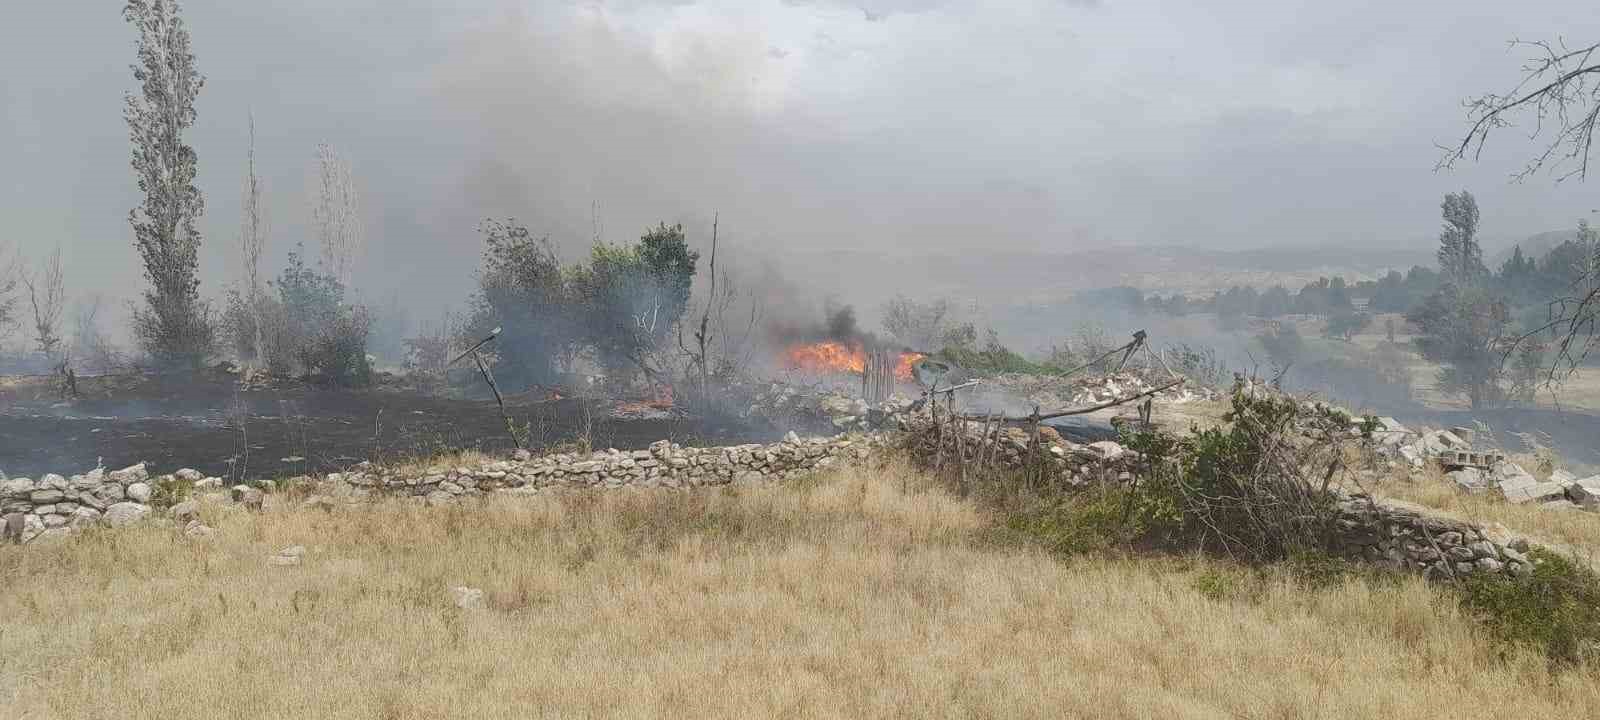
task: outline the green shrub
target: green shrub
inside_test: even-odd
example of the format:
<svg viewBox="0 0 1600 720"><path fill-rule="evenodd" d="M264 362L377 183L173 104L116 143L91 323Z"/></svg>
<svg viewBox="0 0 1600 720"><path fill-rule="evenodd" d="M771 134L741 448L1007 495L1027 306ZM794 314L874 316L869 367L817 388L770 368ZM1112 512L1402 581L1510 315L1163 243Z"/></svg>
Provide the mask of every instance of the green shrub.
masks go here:
<svg viewBox="0 0 1600 720"><path fill-rule="evenodd" d="M1125 492L1106 492L1046 499L1012 513L1006 518L1005 529L1014 535L1057 554L1071 556L1110 549L1123 534L1122 520Z"/></svg>
<svg viewBox="0 0 1600 720"><path fill-rule="evenodd" d="M1555 553L1537 548L1528 553L1534 564L1532 573L1521 577L1472 576L1461 585L1462 604L1483 619L1491 632L1501 641L1540 649L1555 663L1567 665L1600 660L1600 577L1592 569Z"/></svg>
<svg viewBox="0 0 1600 720"><path fill-rule="evenodd" d="M172 475L163 475L151 479L151 505L160 508L170 507L182 502L193 494L193 483L181 480Z"/></svg>
<svg viewBox="0 0 1600 720"><path fill-rule="evenodd" d="M1160 431L1123 427L1123 444L1143 457L1138 491L1148 497L1139 506L1158 515L1146 518L1148 528L1166 530L1169 541L1259 562L1282 561L1297 553L1320 551L1335 509L1335 497L1324 489L1321 475L1312 471L1339 462L1339 443L1352 422L1347 415L1326 407L1306 408L1293 398L1269 393L1249 394L1236 384L1226 426L1193 431L1180 438ZM1298 436L1312 434L1311 442L1302 442Z"/></svg>

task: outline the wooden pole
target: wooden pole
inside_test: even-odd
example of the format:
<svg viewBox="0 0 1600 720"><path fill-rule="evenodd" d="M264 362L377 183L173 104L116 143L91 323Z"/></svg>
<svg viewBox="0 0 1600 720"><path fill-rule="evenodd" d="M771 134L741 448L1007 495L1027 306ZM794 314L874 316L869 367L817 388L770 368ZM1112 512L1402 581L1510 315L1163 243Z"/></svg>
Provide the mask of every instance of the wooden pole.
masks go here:
<svg viewBox="0 0 1600 720"><path fill-rule="evenodd" d="M1030 447L1030 456L1029 487L1033 490L1036 486L1034 475L1039 474L1040 428L1041 419L1038 405L1036 404L1031 415L1032 433L1032 441Z"/></svg>
<svg viewBox="0 0 1600 720"><path fill-rule="evenodd" d="M515 431L514 424L505 408L502 397L489 371L477 351L473 350L471 354L483 378L490 387L499 408L507 430L517 449L522 449L521 441Z"/></svg>

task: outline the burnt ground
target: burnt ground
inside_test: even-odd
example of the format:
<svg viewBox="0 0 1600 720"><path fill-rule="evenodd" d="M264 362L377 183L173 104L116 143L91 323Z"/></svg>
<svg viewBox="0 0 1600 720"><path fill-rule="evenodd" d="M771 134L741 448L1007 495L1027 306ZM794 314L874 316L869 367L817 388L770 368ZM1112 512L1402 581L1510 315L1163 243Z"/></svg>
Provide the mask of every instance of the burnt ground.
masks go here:
<svg viewBox="0 0 1600 720"><path fill-rule="evenodd" d="M230 377L188 379L85 379L83 398L64 404L37 382L0 378L0 470L11 476L81 473L101 463L110 469L144 461L159 473L189 466L210 475L235 479L269 478L340 470L361 461L408 458L456 448L507 453L513 446L494 401L441 398L395 389L344 391L296 385L273 389L239 390ZM535 450L577 440L588 416L594 448L640 449L662 438L685 444L730 444L773 441L783 431L742 421L711 421L693 418L617 419L607 416L614 403L598 399L587 404L575 398L539 401L531 397L511 397L506 404L515 421L530 423L530 444Z"/></svg>

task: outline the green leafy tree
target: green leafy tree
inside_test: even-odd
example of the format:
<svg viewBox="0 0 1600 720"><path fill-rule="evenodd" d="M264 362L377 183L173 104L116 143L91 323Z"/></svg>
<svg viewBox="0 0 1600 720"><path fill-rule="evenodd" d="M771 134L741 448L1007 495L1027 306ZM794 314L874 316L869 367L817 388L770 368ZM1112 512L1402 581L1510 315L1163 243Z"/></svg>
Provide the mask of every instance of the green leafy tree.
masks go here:
<svg viewBox="0 0 1600 720"><path fill-rule="evenodd" d="M699 253L688 248L682 225L667 226L663 223L645 233L634 246L595 245L588 266L576 269L571 278L576 301L583 307L581 322L586 343L595 350L598 361L614 376L631 374L632 369L655 375L661 368L655 358L686 312Z"/></svg>
<svg viewBox="0 0 1600 720"><path fill-rule="evenodd" d="M133 65L134 76L141 84L140 94L126 93L124 115L133 145L132 164L144 202L128 214L151 287L144 294L144 307L134 309L134 331L147 355L160 366L196 369L211 351L214 339L208 309L199 297L198 254L201 238L193 223L203 212L203 198L194 183L198 156L183 136L195 121L194 101L205 81L195 68L188 32L174 0L129 0L122 15L138 32L137 63Z"/></svg>
<svg viewBox="0 0 1600 720"><path fill-rule="evenodd" d="M1324 336L1331 338L1338 338L1348 342L1358 333L1371 323L1372 316L1366 313L1361 313L1350 311L1343 311L1330 316L1325 325Z"/></svg>
<svg viewBox="0 0 1600 720"><path fill-rule="evenodd" d="M1276 325L1257 337L1257 342L1263 347L1269 360L1278 368L1286 368L1301 361L1305 354L1304 340L1293 323L1285 322Z"/></svg>
<svg viewBox="0 0 1600 720"><path fill-rule="evenodd" d="M1406 286L1405 277L1397 271L1392 270L1375 283L1369 303L1369 308L1377 312L1403 312L1410 307L1412 300L1411 295Z"/></svg>
<svg viewBox="0 0 1600 720"><path fill-rule="evenodd" d="M1280 284L1274 286L1261 294L1258 303L1257 315L1268 318L1277 318L1289 313L1293 308L1293 298L1285 287Z"/></svg>
<svg viewBox="0 0 1600 720"><path fill-rule="evenodd" d="M1407 313L1407 319L1419 330L1413 342L1424 358L1442 365L1437 377L1440 389L1450 393L1465 395L1474 409L1494 406L1504 397L1498 385L1502 372L1502 354L1499 348L1509 321L1509 314L1505 303L1480 287L1459 287L1452 284L1444 287Z"/></svg>
<svg viewBox="0 0 1600 720"><path fill-rule="evenodd" d="M1464 189L1461 193L1448 193L1441 204L1443 222L1440 237L1440 246L1437 255L1441 278L1461 286L1476 284L1488 274L1482 260L1482 251L1477 239L1480 214L1474 197Z"/></svg>
<svg viewBox="0 0 1600 720"><path fill-rule="evenodd" d="M571 272L563 270L547 237L536 237L514 218L502 221L486 220L476 228L484 239L483 264L478 277L478 288L460 340L470 345L485 337L496 327L503 328L493 348L497 382L516 388L556 381L559 367L569 362L577 351L578 314L570 280Z"/></svg>
<svg viewBox="0 0 1600 720"><path fill-rule="evenodd" d="M346 289L336 276L304 265L302 246L296 251L290 251L287 265L275 282L281 315L279 336L274 346L296 361L300 373L335 385L357 387L370 384L371 368L366 356L366 345L370 327L370 319L364 307L348 304L345 299Z"/></svg>
<svg viewBox="0 0 1600 720"><path fill-rule="evenodd" d="M1424 358L1442 365L1437 382L1444 392L1465 395L1475 409L1496 405L1504 400L1504 392L1499 384L1503 371L1501 346L1509 324L1509 310L1503 299L1492 292L1482 280L1487 276L1476 239L1479 216L1476 204L1469 192L1447 194L1441 206L1443 222L1438 253L1442 283L1424 302L1408 311L1406 317L1419 330L1413 342Z"/></svg>

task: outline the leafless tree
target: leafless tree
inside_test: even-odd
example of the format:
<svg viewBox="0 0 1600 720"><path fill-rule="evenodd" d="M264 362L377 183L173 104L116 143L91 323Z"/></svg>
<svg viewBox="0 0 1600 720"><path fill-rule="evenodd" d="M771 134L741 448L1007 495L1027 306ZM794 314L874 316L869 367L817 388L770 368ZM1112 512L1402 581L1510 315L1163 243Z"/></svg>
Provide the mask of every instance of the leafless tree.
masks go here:
<svg viewBox="0 0 1600 720"><path fill-rule="evenodd" d="M738 321L728 319L729 312L740 298L733 276L727 268L725 258L723 268L718 269L720 215L714 217L707 276L709 287L701 309L698 325L692 332L694 343L692 347L685 343L680 325L679 332L679 349L688 359L689 369L696 375L694 382L701 403L713 402L712 382L717 376L727 379L741 372L750 363L752 348L750 341L761 314L761 305L751 293L749 318L742 329L737 328Z"/></svg>
<svg viewBox="0 0 1600 720"><path fill-rule="evenodd" d="M124 365L124 358L102 328L99 321L101 311L104 306L104 296L97 293L86 299L80 299L76 306L72 352L83 369L101 373L114 371Z"/></svg>
<svg viewBox="0 0 1600 720"><path fill-rule="evenodd" d="M942 299L925 303L919 303L903 295L898 295L885 303L883 327L900 342L914 349L925 351L937 350L946 343L946 337L956 325L952 318L954 308L948 300Z"/></svg>
<svg viewBox="0 0 1600 720"><path fill-rule="evenodd" d="M1445 152L1437 168L1446 169L1469 156L1476 161L1489 135L1496 130L1513 127L1518 117L1531 119L1530 139L1543 143L1541 148L1512 178L1521 181L1541 171L1550 171L1558 182L1574 177L1586 179L1597 122L1600 118L1600 43L1571 48L1561 39L1554 42L1512 40L1509 47L1533 51L1522 67L1522 79L1506 92L1487 94L1464 101L1470 127L1460 141L1440 148ZM1549 303L1548 322L1503 347L1506 359L1521 345L1547 334L1554 339L1554 352L1545 378L1549 383L1576 370L1595 346L1600 322L1600 283L1591 270Z"/></svg>
<svg viewBox="0 0 1600 720"><path fill-rule="evenodd" d="M37 273L24 272L22 279L27 288L32 310L37 350L54 359L61 348L60 321L65 305L65 291L61 260L61 250L59 245Z"/></svg>
<svg viewBox="0 0 1600 720"><path fill-rule="evenodd" d="M245 300L253 332L253 362L265 366L268 362L263 329L260 262L267 234L267 229L262 206L262 190L255 163L255 125L252 111L249 118L249 143L247 151L247 173L244 184L242 222L240 237L243 282L245 286Z"/></svg>
<svg viewBox="0 0 1600 720"><path fill-rule="evenodd" d="M349 162L327 143L318 144L318 184L313 213L322 247L323 270L335 276L347 289L350 285L355 257L361 249L363 230L360 222L358 196Z"/></svg>

